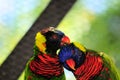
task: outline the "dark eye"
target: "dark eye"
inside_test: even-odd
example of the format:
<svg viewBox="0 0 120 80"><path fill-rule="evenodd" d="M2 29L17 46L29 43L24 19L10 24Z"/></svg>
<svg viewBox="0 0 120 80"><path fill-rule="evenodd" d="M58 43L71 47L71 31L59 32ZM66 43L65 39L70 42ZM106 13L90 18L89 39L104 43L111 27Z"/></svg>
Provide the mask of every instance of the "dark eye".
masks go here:
<svg viewBox="0 0 120 80"><path fill-rule="evenodd" d="M75 50L72 50L73 55L75 52Z"/></svg>
<svg viewBox="0 0 120 80"><path fill-rule="evenodd" d="M58 37L55 33L54 35L52 35L53 40L54 39L58 39Z"/></svg>

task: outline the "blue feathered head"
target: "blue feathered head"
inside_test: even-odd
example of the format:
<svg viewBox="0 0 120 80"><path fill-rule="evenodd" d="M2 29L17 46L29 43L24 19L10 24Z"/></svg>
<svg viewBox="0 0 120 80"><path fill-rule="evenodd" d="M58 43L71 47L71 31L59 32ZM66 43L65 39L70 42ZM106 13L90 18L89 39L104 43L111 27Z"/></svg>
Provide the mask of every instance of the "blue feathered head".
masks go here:
<svg viewBox="0 0 120 80"><path fill-rule="evenodd" d="M66 69L71 70L71 71L74 70L81 65L84 61L85 57L85 53L83 52L72 43L71 44L64 46L61 48L58 56L59 56L59 59L60 61Z"/></svg>

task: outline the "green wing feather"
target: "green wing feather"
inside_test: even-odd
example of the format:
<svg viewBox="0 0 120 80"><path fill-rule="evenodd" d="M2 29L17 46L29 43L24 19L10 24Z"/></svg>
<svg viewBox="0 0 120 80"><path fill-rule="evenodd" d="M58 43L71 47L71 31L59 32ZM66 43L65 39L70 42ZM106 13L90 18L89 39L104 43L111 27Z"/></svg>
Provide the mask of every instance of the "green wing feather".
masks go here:
<svg viewBox="0 0 120 80"><path fill-rule="evenodd" d="M109 69L108 73L107 73L104 71L100 73L106 76L104 77L109 77L110 80L120 80L120 75L117 68L112 60L112 58L106 54L102 52L98 53L100 54L102 58L104 63L103 64L105 67ZM100 76L95 79L97 80L107 80L105 79L104 78ZM109 76L108 74L109 72Z"/></svg>
<svg viewBox="0 0 120 80"><path fill-rule="evenodd" d="M103 62L103 68L99 75L94 77L94 80L120 80L120 75L116 66L115 65L115 64L110 56L109 57L106 53L102 52L97 52L92 50L88 50L89 52L93 52L95 56L100 56L102 58Z"/></svg>

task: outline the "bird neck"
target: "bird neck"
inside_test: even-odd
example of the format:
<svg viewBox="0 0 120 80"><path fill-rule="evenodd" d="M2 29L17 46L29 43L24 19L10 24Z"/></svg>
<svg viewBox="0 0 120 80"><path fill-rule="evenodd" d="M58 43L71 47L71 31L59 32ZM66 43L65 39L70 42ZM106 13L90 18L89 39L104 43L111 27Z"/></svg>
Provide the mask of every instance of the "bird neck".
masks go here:
<svg viewBox="0 0 120 80"><path fill-rule="evenodd" d="M56 52L58 51L50 48L46 48L45 53L46 54L48 54L52 56L56 56ZM34 56L37 56L39 53L44 54L43 52L39 50L39 49L35 44L34 47Z"/></svg>
<svg viewBox="0 0 120 80"><path fill-rule="evenodd" d="M46 49L46 53L53 56L56 55L57 50Z"/></svg>

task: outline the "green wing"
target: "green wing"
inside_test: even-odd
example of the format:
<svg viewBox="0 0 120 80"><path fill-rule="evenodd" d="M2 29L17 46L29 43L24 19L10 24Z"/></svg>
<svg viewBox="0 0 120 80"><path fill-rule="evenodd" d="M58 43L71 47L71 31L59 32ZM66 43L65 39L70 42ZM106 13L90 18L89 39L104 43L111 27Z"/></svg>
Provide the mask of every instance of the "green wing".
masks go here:
<svg viewBox="0 0 120 80"><path fill-rule="evenodd" d="M109 56L106 54L102 52L99 52L101 53L97 53L102 57L103 61L103 69L99 75L99 76L96 77L95 80L120 80L120 76L118 71L117 68L114 63L110 57L111 56Z"/></svg>

